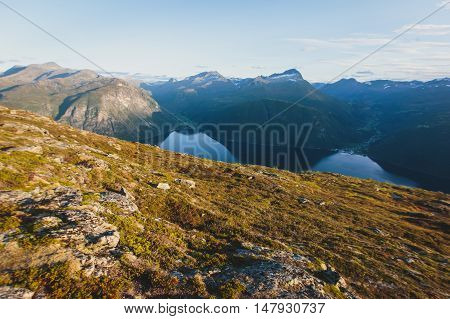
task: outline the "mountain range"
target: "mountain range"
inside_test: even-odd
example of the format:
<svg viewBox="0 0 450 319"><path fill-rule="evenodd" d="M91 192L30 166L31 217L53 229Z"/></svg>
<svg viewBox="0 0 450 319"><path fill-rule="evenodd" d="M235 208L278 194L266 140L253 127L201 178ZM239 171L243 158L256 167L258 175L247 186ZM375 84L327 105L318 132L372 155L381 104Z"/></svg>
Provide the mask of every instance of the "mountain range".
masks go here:
<svg viewBox="0 0 450 319"><path fill-rule="evenodd" d="M184 116L198 125L227 123L232 124L253 124L257 126L270 123L282 127L292 124L299 125L312 123L312 131L307 142L308 148L330 149L343 147L361 142L367 134L358 120L359 113L349 104L338 100L316 90L310 83L303 79L299 71L292 69L284 72L271 75L244 79L226 78L217 72L204 72L178 81L174 80L156 83L143 83L141 87L150 91L153 97L165 108L171 111ZM259 143L256 139L241 136L240 142L253 143Z"/></svg>
<svg viewBox="0 0 450 319"><path fill-rule="evenodd" d="M145 91L121 79L104 77L90 70L73 70L61 67L54 63L35 64L24 67L16 66L11 68L0 75L0 102L11 107L25 109L41 115L49 116L60 122L69 124L75 127L114 137L135 141L139 139L138 130L153 130L167 123L177 123L178 121L174 116L162 110L154 99Z"/></svg>
<svg viewBox="0 0 450 319"><path fill-rule="evenodd" d="M428 181L434 179L439 180L440 184L450 179L450 148L448 144L450 137L450 78L445 78L426 82L416 81L398 81L380 80L361 83L354 79L344 79L332 84L315 83L311 84L304 79L298 70L292 69L281 73L244 79L226 78L216 72L205 72L179 81L173 80L166 82L149 83L140 85L150 91L155 99L165 107L188 118L197 124L212 123L262 124L276 116L271 122L285 127L290 124L313 123L312 133L305 147L316 149L349 149L368 155L386 168L402 171L405 175L417 177ZM250 143L255 141L245 140Z"/></svg>

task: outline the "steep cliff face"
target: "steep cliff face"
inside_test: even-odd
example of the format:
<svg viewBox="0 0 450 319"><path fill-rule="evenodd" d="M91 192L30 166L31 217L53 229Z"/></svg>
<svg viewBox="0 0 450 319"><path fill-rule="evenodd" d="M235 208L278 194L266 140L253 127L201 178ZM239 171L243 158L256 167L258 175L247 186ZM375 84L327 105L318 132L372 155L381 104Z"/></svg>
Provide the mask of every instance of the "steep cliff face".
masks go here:
<svg viewBox="0 0 450 319"><path fill-rule="evenodd" d="M162 150L157 147L128 142L80 130L28 112L0 107L0 297L69 298L208 297L231 298L352 298L356 297L399 298L448 297L448 284L444 279L448 274L448 236L450 205L449 195L332 174L318 173L294 173L263 167L215 162Z"/></svg>
<svg viewBox="0 0 450 319"><path fill-rule="evenodd" d="M176 124L179 120L162 110L146 91L142 90L123 80L102 77L92 71L86 70L79 71L62 68L53 63L38 65L31 65L27 67L14 67L0 76L0 102L11 107L29 110L41 115L50 116L56 120L78 128L106 135L134 141L138 140L139 129L144 130L144 126L150 129L157 129L164 124Z"/></svg>
<svg viewBox="0 0 450 319"><path fill-rule="evenodd" d="M61 122L69 124L75 127L105 135L111 136L127 140L138 140L138 130L143 126L149 127L161 125L167 123L176 122L176 118L172 117L168 114L163 113L156 102L144 91L130 85L126 81L115 79L109 81L104 85L92 90L72 96L66 102L60 109L58 115L54 118Z"/></svg>

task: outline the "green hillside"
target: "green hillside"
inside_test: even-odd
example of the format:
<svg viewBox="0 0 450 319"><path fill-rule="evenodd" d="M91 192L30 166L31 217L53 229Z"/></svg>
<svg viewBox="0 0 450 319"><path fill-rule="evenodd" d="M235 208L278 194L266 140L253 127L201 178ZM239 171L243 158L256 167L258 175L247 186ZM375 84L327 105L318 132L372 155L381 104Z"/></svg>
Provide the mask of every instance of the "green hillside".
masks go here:
<svg viewBox="0 0 450 319"><path fill-rule="evenodd" d="M326 173L294 173L256 166L220 163L165 151L155 147L127 142L79 130L31 113L1 107L0 116L0 290L4 292L37 298L106 298L175 297L227 298L448 298L449 286L448 256L450 199L449 195Z"/></svg>

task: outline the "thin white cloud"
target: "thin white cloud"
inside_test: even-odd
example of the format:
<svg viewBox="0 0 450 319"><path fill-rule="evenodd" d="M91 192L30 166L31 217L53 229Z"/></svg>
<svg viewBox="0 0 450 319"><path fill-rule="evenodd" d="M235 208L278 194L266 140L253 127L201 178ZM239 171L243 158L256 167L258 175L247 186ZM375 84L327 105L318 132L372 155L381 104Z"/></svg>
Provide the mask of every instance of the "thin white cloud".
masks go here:
<svg viewBox="0 0 450 319"><path fill-rule="evenodd" d="M353 77L365 80L370 80L383 78L390 79L417 79L426 80L435 78L448 77L450 68L450 43L444 35L450 35L450 25L444 24L427 24L417 26L395 41L346 74L342 77ZM305 52L306 59L310 50L319 58L314 61L314 68L311 72L315 73L314 69L320 69L320 73L327 74L322 76L330 77L330 72L338 74L352 65L374 50L387 43L397 34L411 26L406 25L391 33L381 34L352 34L348 36L327 39L302 37L283 39L283 40L299 46L301 52ZM436 35L440 35L439 41Z"/></svg>
<svg viewBox="0 0 450 319"><path fill-rule="evenodd" d="M400 33L405 31L406 30L410 29L408 32L420 35L441 36L450 34L450 25L445 24L436 25L438 24L422 24L420 25L415 25L417 26L409 25L405 25L395 31L396 33Z"/></svg>
<svg viewBox="0 0 450 319"><path fill-rule="evenodd" d="M354 74L360 75L364 75L365 76L369 75L373 75L373 72L368 70L363 70L365 71L358 71Z"/></svg>
<svg viewBox="0 0 450 319"><path fill-rule="evenodd" d="M361 80L369 79L374 76L374 73L372 71L368 70L360 70L358 71L357 71L352 74L351 73L351 77Z"/></svg>
<svg viewBox="0 0 450 319"><path fill-rule="evenodd" d="M285 41L303 44L307 48L311 49L312 48L318 49L325 48L351 48L365 46L376 46L383 45L391 39L384 37L362 37L347 37L331 39L327 39L303 38L290 38L282 39Z"/></svg>
<svg viewBox="0 0 450 319"><path fill-rule="evenodd" d="M5 59L7 60L2 60L0 61L0 65L6 65L6 69L8 69L14 65L18 65L16 64L21 63L21 61L17 59ZM0 72L1 74L1 70Z"/></svg>
<svg viewBox="0 0 450 319"><path fill-rule="evenodd" d="M266 67L262 66L252 66L249 68L256 70L266 69Z"/></svg>

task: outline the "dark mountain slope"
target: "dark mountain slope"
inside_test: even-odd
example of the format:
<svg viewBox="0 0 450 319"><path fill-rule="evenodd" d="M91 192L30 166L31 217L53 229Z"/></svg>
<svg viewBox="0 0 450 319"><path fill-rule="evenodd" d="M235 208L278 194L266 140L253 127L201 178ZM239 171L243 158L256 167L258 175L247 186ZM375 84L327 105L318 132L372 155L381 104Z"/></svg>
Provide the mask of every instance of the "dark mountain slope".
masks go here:
<svg viewBox="0 0 450 319"><path fill-rule="evenodd" d="M196 113L192 115L192 119L199 123L209 123L217 125L230 133L235 132L232 126L228 131L226 125L220 126L224 123L231 123L240 125L240 127L250 130L255 129L256 133L264 134L264 138L251 134L247 135L245 130L241 133L239 142L264 144L283 143L287 138L288 127L294 124L297 129L296 133L300 133L303 124L307 127L311 127L311 133L306 142L306 147L313 148L332 149L338 147L342 147L351 143L356 143L361 140L361 133L355 130L345 129L341 128L344 126L350 127L353 123L351 116L344 112L326 112L313 105L309 106L300 104L292 107L292 103L276 100L262 99L264 100L255 100L232 104L224 104L216 105L215 109L205 112ZM291 146L300 146L295 139L288 141ZM278 138L274 139L273 134L277 134ZM221 136L212 136L220 140ZM268 123L261 128L261 124L268 122ZM222 142L230 142L228 141L222 140ZM274 120L271 119L276 116Z"/></svg>
<svg viewBox="0 0 450 319"><path fill-rule="evenodd" d="M181 80L154 84L144 84L143 87L151 91L153 97L163 106L174 112L180 113L199 125L204 124L229 124L244 123L256 125L261 125L270 120L270 124L285 127L289 125L296 125L300 127L304 124L312 124L312 138L308 142L308 147L315 148L336 148L351 145L367 138L367 134L364 130L364 120L360 118L348 104L327 96L315 90L301 75L296 69L265 77L261 76L253 79L228 79L215 72L204 73ZM274 116L286 109L290 110L272 120ZM295 106L291 104L300 101Z"/></svg>
<svg viewBox="0 0 450 319"><path fill-rule="evenodd" d="M450 161L450 129L450 79L435 80L427 82L414 81L410 82L378 81L363 83L351 79L341 81L324 87L320 90L330 95L348 102L352 103L370 118L372 125L378 132L368 149L369 155L384 162L388 165L399 166L417 173L422 173L431 177L450 179L449 165Z"/></svg>

